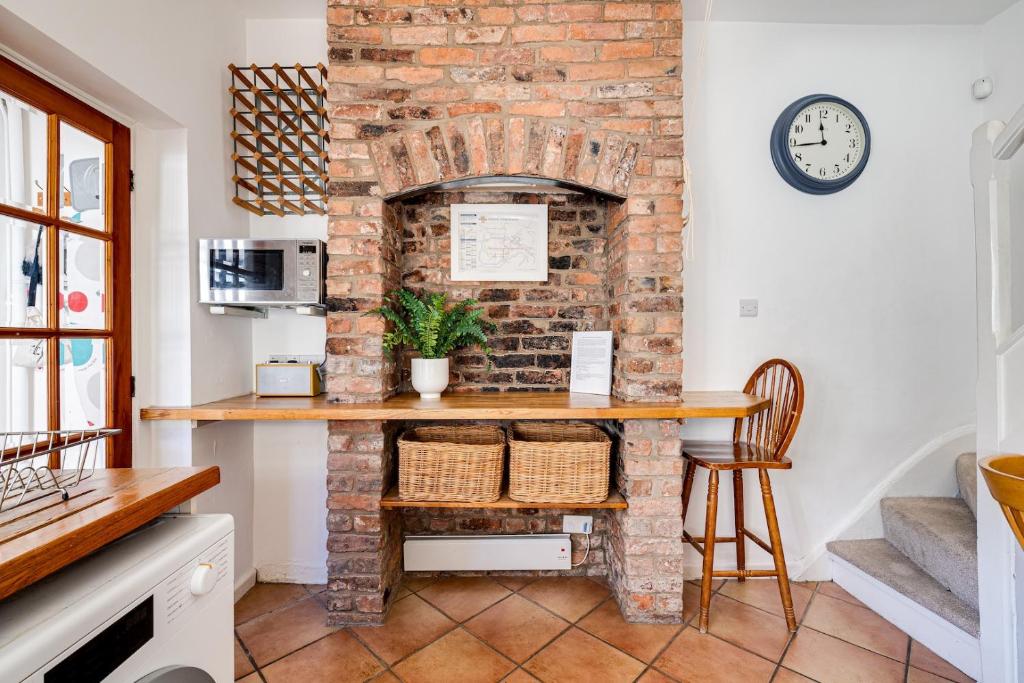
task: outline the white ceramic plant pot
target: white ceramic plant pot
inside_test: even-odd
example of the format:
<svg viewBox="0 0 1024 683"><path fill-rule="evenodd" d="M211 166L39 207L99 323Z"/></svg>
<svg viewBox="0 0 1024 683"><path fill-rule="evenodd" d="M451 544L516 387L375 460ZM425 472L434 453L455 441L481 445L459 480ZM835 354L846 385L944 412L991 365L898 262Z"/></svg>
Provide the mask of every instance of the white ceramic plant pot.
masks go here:
<svg viewBox="0 0 1024 683"><path fill-rule="evenodd" d="M449 382L449 358L432 359L415 358L411 360L412 366L412 374L411 379L413 387L419 392L422 399L437 399L447 387Z"/></svg>

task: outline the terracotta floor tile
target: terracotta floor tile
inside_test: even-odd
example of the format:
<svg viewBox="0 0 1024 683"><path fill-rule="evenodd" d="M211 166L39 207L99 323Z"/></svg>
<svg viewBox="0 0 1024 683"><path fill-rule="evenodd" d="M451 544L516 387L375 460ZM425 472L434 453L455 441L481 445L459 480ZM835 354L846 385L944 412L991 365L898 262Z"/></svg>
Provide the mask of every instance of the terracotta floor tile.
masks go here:
<svg viewBox="0 0 1024 683"><path fill-rule="evenodd" d="M411 590L403 584L398 587L395 596L395 600L399 600L403 598L413 594Z"/></svg>
<svg viewBox="0 0 1024 683"><path fill-rule="evenodd" d="M466 623L465 627L472 633L506 656L517 662L523 662L551 641L570 624L528 600L514 594L489 608Z"/></svg>
<svg viewBox="0 0 1024 683"><path fill-rule="evenodd" d="M454 620L462 622L477 614L510 594L510 590L488 577L449 577L440 580L417 592L418 595L432 604Z"/></svg>
<svg viewBox="0 0 1024 683"><path fill-rule="evenodd" d="M816 683L811 679L807 678L807 677L783 667L780 667L777 671L771 683Z"/></svg>
<svg viewBox="0 0 1024 683"><path fill-rule="evenodd" d="M538 679L537 679L522 669L521 668L517 668L502 681L502 683L538 683Z"/></svg>
<svg viewBox="0 0 1024 683"><path fill-rule="evenodd" d="M573 623L595 607L609 595L609 590L586 578L580 577L542 577L520 591L519 593Z"/></svg>
<svg viewBox="0 0 1024 683"><path fill-rule="evenodd" d="M974 680L946 661L938 655L917 641L913 641L911 646L910 661L911 666L959 683L973 683Z"/></svg>
<svg viewBox="0 0 1024 683"><path fill-rule="evenodd" d="M898 683L904 679L904 664L803 626L790 646L782 663L786 667L823 683Z"/></svg>
<svg viewBox="0 0 1024 683"><path fill-rule="evenodd" d="M784 618L784 613L777 581L772 579L749 579L745 582L729 581L720 589L719 594L724 595ZM795 616L798 621L803 617L814 591L813 587L809 588L801 583L791 582L790 586Z"/></svg>
<svg viewBox="0 0 1024 683"><path fill-rule="evenodd" d="M634 681L646 667L643 663L619 651L577 628L572 628L526 663L522 667L545 683L592 683L596 681L603 683L624 683Z"/></svg>
<svg viewBox="0 0 1024 683"><path fill-rule="evenodd" d="M709 634L701 634L695 628L687 627L680 634L658 658L654 664L657 669L680 681L707 683L753 683L769 681L775 668L774 664L765 659Z"/></svg>
<svg viewBox="0 0 1024 683"><path fill-rule="evenodd" d="M401 683L400 679L389 671L385 671L369 680L369 683Z"/></svg>
<svg viewBox="0 0 1024 683"><path fill-rule="evenodd" d="M251 654L258 667L262 666L302 647L337 630L326 625L327 615L325 608L314 597L308 597L283 609L268 613L246 622L237 628L237 634Z"/></svg>
<svg viewBox="0 0 1024 683"><path fill-rule="evenodd" d="M236 639L234 639L234 678L239 679L255 670L251 662L244 652Z"/></svg>
<svg viewBox="0 0 1024 683"><path fill-rule="evenodd" d="M869 609L824 595L817 595L808 610L802 625L833 636L901 662L906 661L909 637L899 629Z"/></svg>
<svg viewBox="0 0 1024 683"><path fill-rule="evenodd" d="M638 683L675 683L674 679L671 678L655 669L651 668L646 671L638 680Z"/></svg>
<svg viewBox="0 0 1024 683"><path fill-rule="evenodd" d="M725 584L726 580L724 579L716 579L712 581L712 588L713 592L718 590ZM693 579L686 582L695 586L699 589L701 585L701 579Z"/></svg>
<svg viewBox="0 0 1024 683"><path fill-rule="evenodd" d="M394 671L405 683L496 683L515 668L514 663L495 652L463 629L458 628L394 666Z"/></svg>
<svg viewBox="0 0 1024 683"><path fill-rule="evenodd" d="M456 626L453 621L417 596L413 595L395 603L389 613L386 621L383 625L351 628L352 632L376 654L390 665L431 642Z"/></svg>
<svg viewBox="0 0 1024 683"><path fill-rule="evenodd" d="M436 577L429 577L405 576L402 582L411 591L416 592L430 585L439 579Z"/></svg>
<svg viewBox="0 0 1024 683"><path fill-rule="evenodd" d="M513 591L518 591L528 585L535 580L535 577L517 576L496 576L492 578L504 586Z"/></svg>
<svg viewBox="0 0 1024 683"><path fill-rule="evenodd" d="M861 607L867 606L849 593L839 585L830 581L828 582L820 582L818 586L818 593L824 594L834 598L842 600Z"/></svg>
<svg viewBox="0 0 1024 683"><path fill-rule="evenodd" d="M382 664L347 631L338 631L262 668L262 672L268 683L288 683L296 681L329 681L333 683L354 683L361 682L385 669Z"/></svg>
<svg viewBox="0 0 1024 683"><path fill-rule="evenodd" d="M280 584L258 583L243 596L235 605L234 611L235 617L235 625L239 624L266 613L283 607L302 599L309 597L309 593L299 584Z"/></svg>
<svg viewBox="0 0 1024 683"><path fill-rule="evenodd" d="M948 683L948 679L941 677L929 672L909 666L907 678L907 683Z"/></svg>
<svg viewBox="0 0 1024 683"><path fill-rule="evenodd" d="M262 683L262 679L260 678L259 674L254 672L241 679L239 679L239 683Z"/></svg>
<svg viewBox="0 0 1024 683"><path fill-rule="evenodd" d="M709 632L720 638L761 656L773 662L778 662L791 636L784 619L767 613L761 610L717 594L712 600L710 610Z"/></svg>
<svg viewBox="0 0 1024 683"><path fill-rule="evenodd" d="M629 654L647 663L651 662L658 654L680 630L680 625L654 624L633 624L626 622L622 616L617 603L614 599L610 599L578 622L578 626L583 629Z"/></svg>
<svg viewBox="0 0 1024 683"><path fill-rule="evenodd" d="M326 584L303 584L306 589L310 592L314 594L318 594L323 592L328 589Z"/></svg>

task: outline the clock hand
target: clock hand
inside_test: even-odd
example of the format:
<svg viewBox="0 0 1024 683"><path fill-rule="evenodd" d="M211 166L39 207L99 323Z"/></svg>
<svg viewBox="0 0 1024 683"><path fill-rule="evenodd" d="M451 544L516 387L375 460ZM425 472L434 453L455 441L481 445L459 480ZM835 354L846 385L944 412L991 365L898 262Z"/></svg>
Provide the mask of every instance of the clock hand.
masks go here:
<svg viewBox="0 0 1024 683"><path fill-rule="evenodd" d="M819 146L827 144L827 142L823 141L819 141L821 142L816 142L800 143L794 146L797 146L795 147L808 146Z"/></svg>
<svg viewBox="0 0 1024 683"><path fill-rule="evenodd" d="M819 122L819 128L821 135L822 139L820 143L819 144L823 145L827 145L827 142L825 138L824 133L825 127L824 129L823 123Z"/></svg>

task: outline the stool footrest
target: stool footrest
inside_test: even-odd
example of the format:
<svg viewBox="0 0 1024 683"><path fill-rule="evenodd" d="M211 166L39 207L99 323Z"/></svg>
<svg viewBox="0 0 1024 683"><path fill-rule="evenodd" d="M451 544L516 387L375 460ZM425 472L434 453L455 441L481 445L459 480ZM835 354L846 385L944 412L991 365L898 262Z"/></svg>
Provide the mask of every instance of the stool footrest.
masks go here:
<svg viewBox="0 0 1024 683"><path fill-rule="evenodd" d="M717 570L712 572L713 578L736 578L759 577L778 577L779 573L775 570Z"/></svg>

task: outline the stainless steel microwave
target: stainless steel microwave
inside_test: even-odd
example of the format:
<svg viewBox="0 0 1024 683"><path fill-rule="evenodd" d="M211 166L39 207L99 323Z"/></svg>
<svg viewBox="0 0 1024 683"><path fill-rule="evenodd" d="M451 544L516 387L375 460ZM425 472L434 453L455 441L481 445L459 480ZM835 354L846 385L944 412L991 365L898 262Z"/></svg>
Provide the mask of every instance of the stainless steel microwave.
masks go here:
<svg viewBox="0 0 1024 683"><path fill-rule="evenodd" d="M198 250L200 303L273 306L290 306L323 305L325 296L326 246L321 240L299 239L200 239Z"/></svg>

